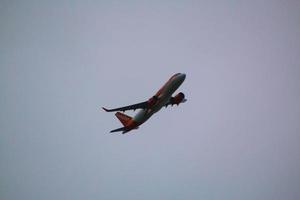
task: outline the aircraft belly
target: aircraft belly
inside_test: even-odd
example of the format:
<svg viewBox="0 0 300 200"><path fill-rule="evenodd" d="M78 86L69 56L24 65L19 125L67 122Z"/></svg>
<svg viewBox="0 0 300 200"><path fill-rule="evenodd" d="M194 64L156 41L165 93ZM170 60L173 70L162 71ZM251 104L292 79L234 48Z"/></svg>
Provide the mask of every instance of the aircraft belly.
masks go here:
<svg viewBox="0 0 300 200"><path fill-rule="evenodd" d="M138 123L140 124L143 123L150 118L153 114L157 112L168 102L170 97L166 97L168 98L165 98L156 105L151 109L145 109L141 110L134 116L133 120Z"/></svg>
<svg viewBox="0 0 300 200"><path fill-rule="evenodd" d="M147 109L142 109L144 110L140 110L134 117L133 120L138 123L140 124L144 122L148 119L150 118L153 113L151 113L147 112Z"/></svg>

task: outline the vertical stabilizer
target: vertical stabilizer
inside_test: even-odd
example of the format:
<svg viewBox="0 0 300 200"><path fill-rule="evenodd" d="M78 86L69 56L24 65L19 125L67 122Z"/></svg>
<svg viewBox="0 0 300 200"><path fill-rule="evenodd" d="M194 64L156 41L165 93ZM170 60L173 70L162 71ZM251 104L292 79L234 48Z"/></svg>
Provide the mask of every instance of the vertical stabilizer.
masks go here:
<svg viewBox="0 0 300 200"><path fill-rule="evenodd" d="M132 119L133 118L129 116L124 114L125 113L118 112L115 114L116 116L124 126L130 125L129 124Z"/></svg>

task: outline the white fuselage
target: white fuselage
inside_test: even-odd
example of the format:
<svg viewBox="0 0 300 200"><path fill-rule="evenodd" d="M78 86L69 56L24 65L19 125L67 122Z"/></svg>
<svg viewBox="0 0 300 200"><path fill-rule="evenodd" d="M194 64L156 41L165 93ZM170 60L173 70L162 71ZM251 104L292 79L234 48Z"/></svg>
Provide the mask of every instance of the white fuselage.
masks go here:
<svg viewBox="0 0 300 200"><path fill-rule="evenodd" d="M143 109L138 112L133 118L133 121L138 122L136 123L141 124L143 123L150 118L153 114L157 112L164 106L168 103L173 94L183 82L185 78L186 75L184 74L178 74L173 77L165 84L161 90L160 94L159 94L157 103L150 109Z"/></svg>

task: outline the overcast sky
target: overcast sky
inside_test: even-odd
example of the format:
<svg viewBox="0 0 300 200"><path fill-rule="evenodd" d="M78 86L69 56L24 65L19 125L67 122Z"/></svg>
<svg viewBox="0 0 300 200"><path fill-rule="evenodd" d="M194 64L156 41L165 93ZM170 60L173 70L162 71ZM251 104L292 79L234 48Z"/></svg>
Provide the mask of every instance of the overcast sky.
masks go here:
<svg viewBox="0 0 300 200"><path fill-rule="evenodd" d="M158 199L181 200L192 199L215 200L300 200L300 1L293 0L277 1L150 1L63 1L4 1L0 3L0 188L0 200L80 200L84 199L95 200L149 200ZM150 97L176 72L186 73L187 78L177 92L184 92L188 101L184 104L163 109L137 130L124 135L118 133L110 134L111 130L122 126L113 113L102 112L101 106L114 107L137 103ZM136 112L125 112L132 117Z"/></svg>

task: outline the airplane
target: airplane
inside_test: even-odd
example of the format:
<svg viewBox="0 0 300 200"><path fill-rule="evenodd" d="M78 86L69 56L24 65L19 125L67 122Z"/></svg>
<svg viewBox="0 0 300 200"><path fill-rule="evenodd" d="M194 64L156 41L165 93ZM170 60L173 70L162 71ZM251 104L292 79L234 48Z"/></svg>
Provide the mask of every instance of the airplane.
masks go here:
<svg viewBox="0 0 300 200"><path fill-rule="evenodd" d="M112 109L108 109L104 107L101 108L107 112L113 112L118 111L115 115L120 121L123 125L123 127L109 131L112 132L117 132L122 131L122 135L134 129L138 129L140 125L147 121L153 114L159 111L162 107L166 107L170 105L173 106L174 104L178 105L187 101L184 94L180 91L177 95L173 96L172 95L179 87L184 81L187 76L183 73L176 73L162 86L154 96L143 102L127 106ZM128 110L134 110L141 109L133 118L123 113L119 112L120 111L124 112Z"/></svg>

